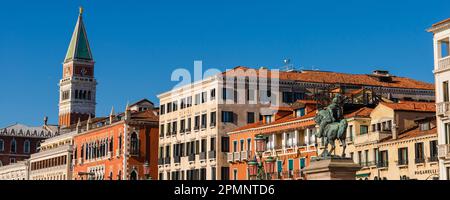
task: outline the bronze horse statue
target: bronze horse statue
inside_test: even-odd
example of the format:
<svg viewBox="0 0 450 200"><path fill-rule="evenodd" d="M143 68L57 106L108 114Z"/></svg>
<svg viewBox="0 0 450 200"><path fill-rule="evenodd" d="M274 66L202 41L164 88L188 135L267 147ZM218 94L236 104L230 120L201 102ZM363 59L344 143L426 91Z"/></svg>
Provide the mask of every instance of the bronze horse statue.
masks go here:
<svg viewBox="0 0 450 200"><path fill-rule="evenodd" d="M327 109L324 109L319 111L316 115L314 119L317 125L319 125L321 130L315 133L318 138L324 138L325 142L325 148L323 152L319 157L330 157L332 152L335 152L335 140L340 140L343 147L343 149L341 157L343 158L345 157L346 141L346 131L348 124L346 119L341 119L338 123L334 118L331 111ZM328 152L328 144L331 144L331 148Z"/></svg>

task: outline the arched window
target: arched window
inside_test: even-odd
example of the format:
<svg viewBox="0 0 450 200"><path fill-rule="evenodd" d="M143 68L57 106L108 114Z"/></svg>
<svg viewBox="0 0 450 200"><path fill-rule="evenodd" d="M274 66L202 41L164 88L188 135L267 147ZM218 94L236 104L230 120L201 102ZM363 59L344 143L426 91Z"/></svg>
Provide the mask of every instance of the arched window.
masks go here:
<svg viewBox="0 0 450 200"><path fill-rule="evenodd" d="M109 175L109 180L113 180L113 172L111 171Z"/></svg>
<svg viewBox="0 0 450 200"><path fill-rule="evenodd" d="M24 153L30 153L30 141L28 140L27 139L24 143L24 148L23 146L24 150L23 149Z"/></svg>
<svg viewBox="0 0 450 200"><path fill-rule="evenodd" d="M109 141L109 151L112 152L113 152L113 139L112 137Z"/></svg>
<svg viewBox="0 0 450 200"><path fill-rule="evenodd" d="M88 100L91 100L91 91L88 91L88 97L87 95Z"/></svg>
<svg viewBox="0 0 450 200"><path fill-rule="evenodd" d="M16 153L17 149L17 147L16 140L13 138L10 145L10 152L12 153Z"/></svg>
<svg viewBox="0 0 450 200"><path fill-rule="evenodd" d="M83 99L86 99L87 93L86 91L83 91Z"/></svg>
<svg viewBox="0 0 450 200"><path fill-rule="evenodd" d="M137 174L136 170L133 170L130 175L130 180L137 180Z"/></svg>
<svg viewBox="0 0 450 200"><path fill-rule="evenodd" d="M131 142L131 155L138 155L139 151L138 142L138 137L136 133L134 131L131 135L130 144Z"/></svg>
<svg viewBox="0 0 450 200"><path fill-rule="evenodd" d="M122 171L120 169L119 172L117 176L118 176L118 180L121 180L122 176Z"/></svg>
<svg viewBox="0 0 450 200"><path fill-rule="evenodd" d="M0 152L4 151L4 140L0 139Z"/></svg>
<svg viewBox="0 0 450 200"><path fill-rule="evenodd" d="M75 90L75 99L78 99L79 93L78 95L78 90Z"/></svg>

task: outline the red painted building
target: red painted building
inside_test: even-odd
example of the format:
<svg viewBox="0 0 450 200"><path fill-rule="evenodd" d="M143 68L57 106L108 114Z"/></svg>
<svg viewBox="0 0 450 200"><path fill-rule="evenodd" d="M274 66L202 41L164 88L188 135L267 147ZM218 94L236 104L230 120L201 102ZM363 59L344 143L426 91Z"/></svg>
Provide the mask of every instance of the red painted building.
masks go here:
<svg viewBox="0 0 450 200"><path fill-rule="evenodd" d="M157 179L158 171L157 172L159 131L158 126L158 110L148 106L154 104L146 100L128 107L124 114L114 115L113 111L109 117L89 119L71 127L73 129L77 129L80 133L74 137L73 178L77 180L132 180Z"/></svg>

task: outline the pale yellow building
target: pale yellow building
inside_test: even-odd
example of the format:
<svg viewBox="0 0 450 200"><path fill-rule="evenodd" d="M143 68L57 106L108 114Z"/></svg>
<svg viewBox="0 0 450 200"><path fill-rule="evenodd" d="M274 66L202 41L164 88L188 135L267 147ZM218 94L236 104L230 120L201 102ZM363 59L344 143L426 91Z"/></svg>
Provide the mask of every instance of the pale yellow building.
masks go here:
<svg viewBox="0 0 450 200"><path fill-rule="evenodd" d="M411 102L389 103L381 102L373 109L367 108L363 108L346 116L349 122L347 133L347 142L348 146L346 150L347 157L352 157L355 162L361 165L361 170L357 172L356 179L365 180L386 180L417 179L421 180L432 179L438 177L437 146L437 139L436 122L434 116L435 108L433 103L417 102ZM336 154L339 155L342 151L342 147L338 145Z"/></svg>

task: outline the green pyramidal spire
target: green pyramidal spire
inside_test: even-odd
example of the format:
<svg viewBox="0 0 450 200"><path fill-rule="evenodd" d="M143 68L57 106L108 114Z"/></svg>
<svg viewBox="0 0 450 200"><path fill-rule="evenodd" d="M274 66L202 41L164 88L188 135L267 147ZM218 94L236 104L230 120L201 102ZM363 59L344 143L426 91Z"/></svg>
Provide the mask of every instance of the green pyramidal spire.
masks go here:
<svg viewBox="0 0 450 200"><path fill-rule="evenodd" d="M92 61L93 59L86 32L82 17L83 12L83 8L81 7L80 6L80 11L76 25L67 52L64 62L67 62L75 59L88 60Z"/></svg>

